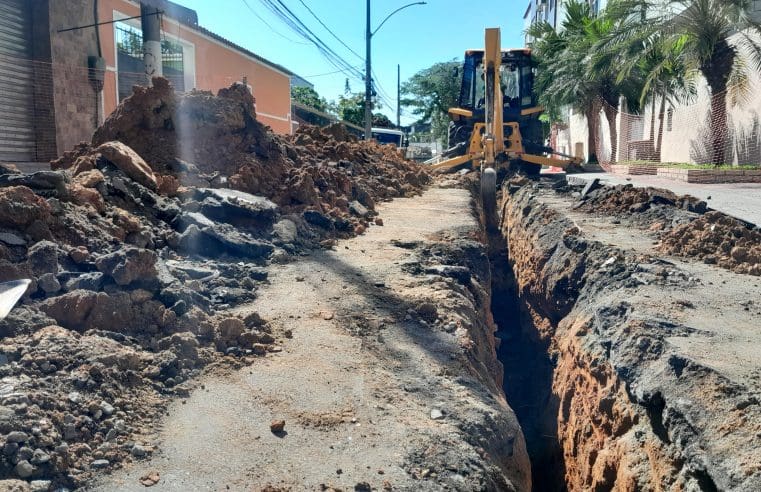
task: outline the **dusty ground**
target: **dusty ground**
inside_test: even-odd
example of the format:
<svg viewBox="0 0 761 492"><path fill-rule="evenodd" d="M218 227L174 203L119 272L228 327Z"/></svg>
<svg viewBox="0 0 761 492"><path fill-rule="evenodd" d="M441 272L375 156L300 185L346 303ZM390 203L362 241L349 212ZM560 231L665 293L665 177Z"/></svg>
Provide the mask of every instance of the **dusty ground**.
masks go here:
<svg viewBox="0 0 761 492"><path fill-rule="evenodd" d="M333 251L320 251L274 270L255 302L240 309L258 312L281 331L291 330L293 338L284 342L283 351L232 374L204 376L201 388L170 407L158 440L159 451L148 461L139 461L92 485L93 490L144 490L138 479L153 470L162 477L154 490L257 490L268 485L284 490L318 490L330 487L345 490L530 490L530 472L522 434L501 393L501 366L494 360L492 326L479 320L488 317L488 263L478 240L479 228L472 215L470 195L464 190L433 188L418 198L398 199L379 208L385 223L356 238L338 242ZM272 419L285 419L285 433L270 433Z"/></svg>

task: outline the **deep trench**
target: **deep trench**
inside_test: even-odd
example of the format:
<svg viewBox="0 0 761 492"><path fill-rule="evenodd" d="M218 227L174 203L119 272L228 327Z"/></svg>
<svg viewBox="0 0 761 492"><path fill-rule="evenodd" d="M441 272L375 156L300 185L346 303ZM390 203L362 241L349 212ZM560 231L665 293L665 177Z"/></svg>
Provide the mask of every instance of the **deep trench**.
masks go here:
<svg viewBox="0 0 761 492"><path fill-rule="evenodd" d="M497 349L497 355L504 368L504 378L503 387L507 401L516 414L525 437L532 470L533 490L539 492L555 492L568 490L565 484L565 471L562 448L557 436L557 421L559 401L552 391L552 384L554 365L549 350L548 342L542 341L517 291L515 279L509 259L507 240L498 231L490 234L490 259L492 275L491 294L491 310L498 329L496 336L501 340Z"/></svg>

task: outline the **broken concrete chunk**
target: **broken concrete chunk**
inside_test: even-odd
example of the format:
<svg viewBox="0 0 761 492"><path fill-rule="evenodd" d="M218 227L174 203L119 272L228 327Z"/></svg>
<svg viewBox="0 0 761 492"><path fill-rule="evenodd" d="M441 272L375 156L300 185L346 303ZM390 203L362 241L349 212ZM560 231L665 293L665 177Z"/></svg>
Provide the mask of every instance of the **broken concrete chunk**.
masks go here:
<svg viewBox="0 0 761 492"><path fill-rule="evenodd" d="M82 274L76 277L72 278L65 282L64 289L68 292L80 289L94 291L100 290L104 282L104 274L100 272L91 272Z"/></svg>
<svg viewBox="0 0 761 492"><path fill-rule="evenodd" d="M269 256L274 249L273 245L256 239L228 225L222 224L217 224L213 227L200 228L195 225L191 225L180 235L178 248L181 252L201 255L208 258L216 258L224 255L255 259L259 258L263 259Z"/></svg>
<svg viewBox="0 0 761 492"><path fill-rule="evenodd" d="M279 239L283 243L292 243L298 238L298 231L297 226L291 219L282 219L273 225L273 235Z"/></svg>
<svg viewBox="0 0 761 492"><path fill-rule="evenodd" d="M371 213L368 208L363 205L358 201L355 200L349 203L349 209L351 213L357 216L365 218Z"/></svg>
<svg viewBox="0 0 761 492"><path fill-rule="evenodd" d="M56 244L50 241L40 241L29 248L27 255L29 266L36 275L41 275L45 273L57 274L59 269L58 254L58 248Z"/></svg>
<svg viewBox="0 0 761 492"><path fill-rule="evenodd" d="M52 294L57 292L61 289L61 285L54 273L44 273L38 280L38 287L42 289L46 294Z"/></svg>
<svg viewBox="0 0 761 492"><path fill-rule="evenodd" d="M96 265L99 271L112 277L117 284L123 286L128 285L138 280L142 283L149 283L156 280L158 273L156 267L157 256L155 252L150 250L128 247L107 255L103 255L96 260Z"/></svg>
<svg viewBox="0 0 761 492"><path fill-rule="evenodd" d="M8 245L15 246L24 246L27 244L26 240L15 234L9 233L0 233L0 241Z"/></svg>
<svg viewBox="0 0 761 492"><path fill-rule="evenodd" d="M103 157L125 173L130 178L155 192L158 188L158 184L151 168L136 152L126 145L117 141L103 143L96 149Z"/></svg>
<svg viewBox="0 0 761 492"><path fill-rule="evenodd" d="M7 187L24 186L32 189L38 192L38 194L48 197L53 196L67 196L66 185L68 179L64 173L57 171L39 171L30 174L0 175L0 187Z"/></svg>
<svg viewBox="0 0 761 492"><path fill-rule="evenodd" d="M202 201L201 212L209 218L223 222L227 222L239 220L249 220L271 222L277 214L278 206L267 198L231 189L221 189L203 188L198 191L207 198Z"/></svg>
<svg viewBox="0 0 761 492"><path fill-rule="evenodd" d="M585 198L590 192L602 186L600 182L599 178L594 178L594 179L588 182L587 183L584 187L581 192L581 198Z"/></svg>

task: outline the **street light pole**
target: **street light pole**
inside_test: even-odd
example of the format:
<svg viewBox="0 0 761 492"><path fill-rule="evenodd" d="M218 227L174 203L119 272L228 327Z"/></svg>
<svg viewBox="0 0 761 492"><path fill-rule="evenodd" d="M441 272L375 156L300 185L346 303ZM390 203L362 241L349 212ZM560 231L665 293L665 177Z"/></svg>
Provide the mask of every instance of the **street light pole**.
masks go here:
<svg viewBox="0 0 761 492"><path fill-rule="evenodd" d="M378 26L374 31L371 28L370 12L371 0L366 0L366 49L365 84L365 109L364 113L365 121L365 139L369 141L372 137L372 112L371 108L372 100L372 84L371 45L371 39L391 16L404 9L416 5L426 5L425 1L414 2L403 6L390 13Z"/></svg>
<svg viewBox="0 0 761 492"><path fill-rule="evenodd" d="M369 141L372 137L371 129L372 127L372 114L371 103L372 97L371 90L372 92L371 49L371 40L372 36L371 25L371 0L366 0L366 48L365 81L365 105L364 110L365 132L365 140Z"/></svg>
<svg viewBox="0 0 761 492"><path fill-rule="evenodd" d="M400 66L398 63L397 68L397 115L396 113L397 119L397 129L401 128L400 127L400 112L401 114L400 105Z"/></svg>

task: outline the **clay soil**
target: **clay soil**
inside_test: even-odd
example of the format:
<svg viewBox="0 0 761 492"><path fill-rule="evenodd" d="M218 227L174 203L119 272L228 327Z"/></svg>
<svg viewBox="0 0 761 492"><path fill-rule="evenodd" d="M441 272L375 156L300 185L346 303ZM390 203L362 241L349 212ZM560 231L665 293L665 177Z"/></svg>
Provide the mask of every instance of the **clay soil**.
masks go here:
<svg viewBox="0 0 761 492"><path fill-rule="evenodd" d="M544 389L507 388L508 402L528 408L516 407L534 464L535 485L542 490L678 490L757 490L761 484L761 459L757 447L746 444L757 439L761 424L758 394L761 360L758 356L761 284L755 275L758 261L748 258L757 230L752 226L697 205L693 198L676 196L664 190L623 187L601 188L582 198L580 188L558 184L527 185L505 196L503 226L510 250L510 285L517 296L518 323L508 328L509 339L525 350L538 352L531 367L520 366L532 357L513 355L504 359L510 380L525 383L533 373L548 378Z"/></svg>

